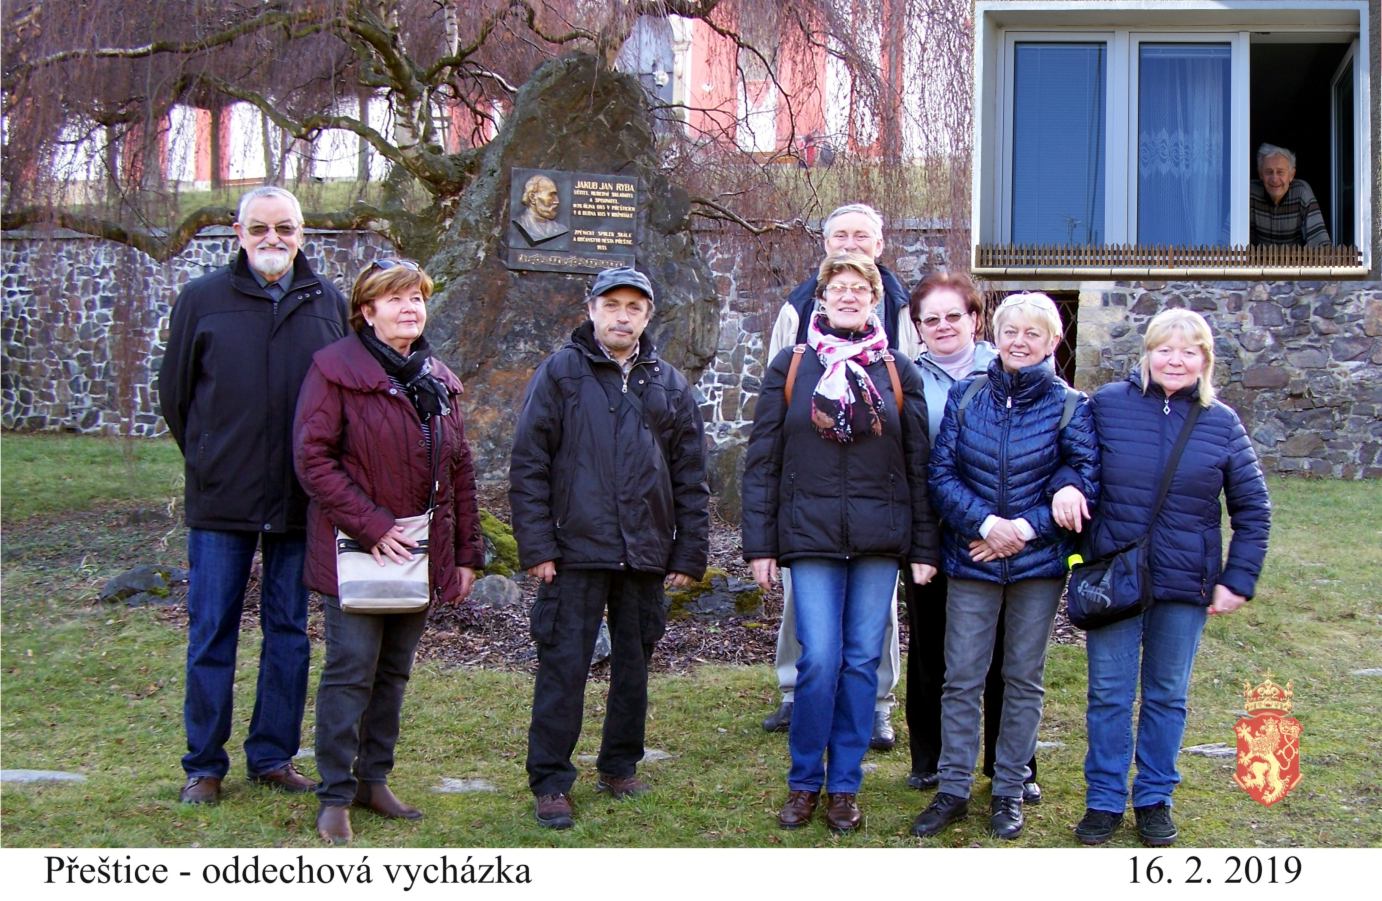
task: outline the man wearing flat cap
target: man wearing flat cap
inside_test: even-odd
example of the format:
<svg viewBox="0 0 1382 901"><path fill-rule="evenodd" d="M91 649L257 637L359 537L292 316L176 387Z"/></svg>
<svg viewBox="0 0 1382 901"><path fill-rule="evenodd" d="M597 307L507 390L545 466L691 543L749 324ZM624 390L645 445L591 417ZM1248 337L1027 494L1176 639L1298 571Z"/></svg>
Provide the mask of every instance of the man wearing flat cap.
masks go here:
<svg viewBox="0 0 1382 901"><path fill-rule="evenodd" d="M521 565L540 583L531 614L531 632L539 654L526 764L538 822L553 829L573 826L571 791L578 773L570 761L581 730L586 679L601 618L607 613L611 639L610 685L595 789L622 800L650 790L634 773L643 754L649 660L665 626L663 586L683 587L703 577L708 555L708 503L702 421L689 384L681 373L660 358L645 332L655 309L650 279L633 268L613 268L598 273L587 298L588 320L574 330L569 341L539 366L528 387L516 430L510 468L510 502Z"/></svg>

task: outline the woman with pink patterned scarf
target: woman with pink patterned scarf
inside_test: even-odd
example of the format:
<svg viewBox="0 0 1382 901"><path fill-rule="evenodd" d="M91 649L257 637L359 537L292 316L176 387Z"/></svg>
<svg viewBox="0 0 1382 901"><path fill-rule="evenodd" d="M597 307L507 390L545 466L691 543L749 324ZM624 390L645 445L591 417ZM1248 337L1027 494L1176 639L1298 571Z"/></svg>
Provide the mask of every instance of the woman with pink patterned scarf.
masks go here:
<svg viewBox="0 0 1382 901"><path fill-rule="evenodd" d="M929 450L922 379L910 360L893 357L876 313L883 290L875 262L861 255L842 253L827 257L818 271L818 303L805 344L782 350L766 373L746 457L743 493L743 551L760 586L767 590L777 579L779 565L791 568L797 606L796 635L802 646L789 739L791 754L787 801L778 816L779 826L791 829L809 824L823 789L828 793L826 824L838 833L855 830L863 819L856 800L872 726L879 653L900 568L920 584L935 576L939 540L926 489Z"/></svg>

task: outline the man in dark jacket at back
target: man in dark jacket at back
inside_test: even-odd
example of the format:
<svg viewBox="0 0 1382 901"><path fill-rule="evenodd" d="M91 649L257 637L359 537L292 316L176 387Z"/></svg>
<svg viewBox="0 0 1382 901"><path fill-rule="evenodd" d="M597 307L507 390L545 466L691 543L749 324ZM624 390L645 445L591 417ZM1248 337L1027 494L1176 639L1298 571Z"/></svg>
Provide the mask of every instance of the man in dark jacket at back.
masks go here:
<svg viewBox="0 0 1382 901"><path fill-rule="evenodd" d="M874 260L882 280L884 296L876 311L888 336L888 347L908 359L916 359L923 347L909 309L909 294L901 280L879 260L884 248L883 219L875 209L860 202L837 207L823 222L824 254L847 252L862 254ZM764 730L783 733L789 730L795 693L796 667L802 650L795 633L795 602L789 570L782 573L783 613L778 634L774 666L781 695L781 705L762 722ZM896 600L894 596L878 670L878 690L870 746L876 750L889 750L896 744L891 715L901 662L897 624ZM806 343L810 320L817 311L817 281L814 273L793 290L780 310L769 338L769 347L763 362L765 371L783 348Z"/></svg>
<svg viewBox="0 0 1382 901"><path fill-rule="evenodd" d="M540 825L564 829L574 825L570 794L577 773L570 760L581 731L585 684L598 629L607 608L611 639L610 687L595 789L619 799L650 790L634 773L644 751L648 663L665 626L663 583L681 588L703 577L708 555L708 505L702 421L690 387L681 373L660 358L644 332L653 314L653 288L645 275L629 267L599 272L588 297L589 321L576 328L567 344L541 364L529 384L515 434L510 471L512 520L522 566L541 582L531 614L531 633L539 651L526 767Z"/></svg>
<svg viewBox="0 0 1382 901"><path fill-rule="evenodd" d="M179 799L186 803L217 803L230 760L223 746L230 736L236 650L245 590L256 547L263 549L260 616L263 633L255 704L245 748L249 780L292 792L309 792L316 783L296 770L291 760L298 751L308 676L307 593L302 582L306 499L293 470L291 430L298 392L315 351L347 334L347 304L336 287L318 278L300 253L303 218L297 199L283 188L264 186L250 190L241 199L234 228L241 247L233 264L189 282L175 302L158 384L162 413L185 458L185 500L190 570L189 631L184 714L188 750L182 761L187 778Z"/></svg>

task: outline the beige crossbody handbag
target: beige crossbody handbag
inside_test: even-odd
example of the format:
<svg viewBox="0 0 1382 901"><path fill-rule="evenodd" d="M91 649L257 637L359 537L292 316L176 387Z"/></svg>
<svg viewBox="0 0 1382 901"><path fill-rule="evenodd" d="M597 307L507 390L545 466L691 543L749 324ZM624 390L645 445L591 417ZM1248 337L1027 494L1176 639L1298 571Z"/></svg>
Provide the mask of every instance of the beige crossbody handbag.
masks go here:
<svg viewBox="0 0 1382 901"><path fill-rule="evenodd" d="M428 509L423 513L397 520L397 524L403 527L405 537L417 542L407 562L398 563L386 558L382 566L375 560L369 549L362 546L339 529L335 529L337 556L338 595L341 610L356 614L394 614L418 612L427 608L430 601L429 532L437 490L436 435L429 444L429 457L432 467Z"/></svg>

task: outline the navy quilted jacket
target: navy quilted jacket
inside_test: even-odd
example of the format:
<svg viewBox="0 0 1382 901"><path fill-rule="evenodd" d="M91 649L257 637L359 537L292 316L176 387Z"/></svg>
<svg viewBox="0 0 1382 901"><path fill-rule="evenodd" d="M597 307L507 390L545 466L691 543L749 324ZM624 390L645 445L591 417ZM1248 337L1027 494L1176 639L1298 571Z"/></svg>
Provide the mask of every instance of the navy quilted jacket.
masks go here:
<svg viewBox="0 0 1382 901"><path fill-rule="evenodd" d="M1073 535L1055 524L1049 507L1053 493L1071 483L1081 489L1092 508L1099 493L1099 457L1089 400L1082 399L1065 429L1060 429L1067 387L1049 365L1039 364L1008 374L996 358L985 373L973 375L952 386L931 460L929 481L933 503L944 523L943 556L945 571L951 577L1009 584L1027 578L1058 578L1066 574L1066 558L1073 549ZM980 527L989 514L1008 519L1024 518L1037 534L1016 556L978 564L969 557L968 544L980 536ZM972 379L988 380L965 408L963 428L959 427L957 405Z"/></svg>
<svg viewBox="0 0 1382 901"><path fill-rule="evenodd" d="M1192 432L1152 534L1151 568L1154 599L1209 605L1217 582L1245 597L1253 597L1267 548L1271 506L1260 464L1236 412L1218 401L1202 412ZM1198 403L1198 388L1186 388L1168 398L1154 382L1144 396L1139 373L1105 386L1095 393L1092 403L1102 460L1102 496L1089 533L1089 551L1098 555L1111 551L1145 533L1163 468L1192 404ZM1226 497L1232 532L1226 564L1221 547L1221 496Z"/></svg>

